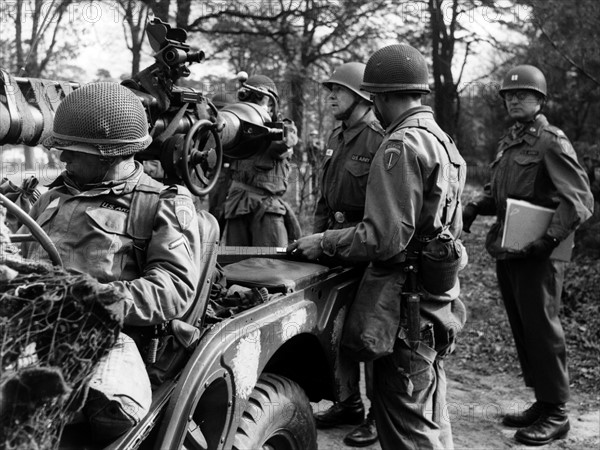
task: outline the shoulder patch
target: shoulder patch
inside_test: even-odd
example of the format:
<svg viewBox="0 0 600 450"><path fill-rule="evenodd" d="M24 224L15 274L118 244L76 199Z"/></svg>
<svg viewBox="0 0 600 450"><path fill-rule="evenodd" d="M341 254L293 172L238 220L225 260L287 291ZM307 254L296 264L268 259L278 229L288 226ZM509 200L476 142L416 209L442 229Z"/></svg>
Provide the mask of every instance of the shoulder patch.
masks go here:
<svg viewBox="0 0 600 450"><path fill-rule="evenodd" d="M393 141L387 143L384 152L383 160L385 169L388 171L392 169L397 163L400 159L404 147L403 142Z"/></svg>
<svg viewBox="0 0 600 450"><path fill-rule="evenodd" d="M563 135L564 137L558 139L558 142L561 148L563 153L571 157L576 159L577 158L576 153L573 147L568 139Z"/></svg>
<svg viewBox="0 0 600 450"><path fill-rule="evenodd" d="M181 195L177 195L175 199L175 211L177 219L181 229L184 230L188 229L191 224L193 220L193 216L195 213L194 206L192 201L189 197Z"/></svg>
<svg viewBox="0 0 600 450"><path fill-rule="evenodd" d="M562 153L576 159L577 158L576 153L571 143L565 133L560 129L554 126L547 126L544 130L548 132L557 138L555 139L558 143L562 151Z"/></svg>

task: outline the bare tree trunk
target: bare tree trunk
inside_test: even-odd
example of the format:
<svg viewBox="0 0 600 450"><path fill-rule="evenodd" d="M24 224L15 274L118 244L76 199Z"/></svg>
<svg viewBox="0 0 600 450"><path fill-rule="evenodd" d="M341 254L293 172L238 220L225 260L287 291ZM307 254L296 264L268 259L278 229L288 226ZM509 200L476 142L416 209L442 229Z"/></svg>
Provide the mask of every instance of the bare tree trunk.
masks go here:
<svg viewBox="0 0 600 450"><path fill-rule="evenodd" d="M176 26L180 28L187 28L189 21L190 12L191 6L191 0L177 0Z"/></svg>
<svg viewBox="0 0 600 450"><path fill-rule="evenodd" d="M304 100L306 80L309 78L306 69L302 67L298 69L292 66L288 74L290 82L290 94L289 107L291 118L295 123L298 130L298 135L302 137L302 132L304 124L304 112L305 100Z"/></svg>
<svg viewBox="0 0 600 450"><path fill-rule="evenodd" d="M154 14L157 18L159 18L165 22L169 22L169 14L170 0L155 0L151 2L151 7Z"/></svg>
<svg viewBox="0 0 600 450"><path fill-rule="evenodd" d="M435 98L434 103L434 109L438 123L451 136L455 137L458 119L457 87L453 80L452 67L452 61L454 54L455 37L454 32L456 23L458 0L453 0L453 13L448 30L444 21L444 13L442 9L442 0L428 0L432 38L432 48L433 70Z"/></svg>

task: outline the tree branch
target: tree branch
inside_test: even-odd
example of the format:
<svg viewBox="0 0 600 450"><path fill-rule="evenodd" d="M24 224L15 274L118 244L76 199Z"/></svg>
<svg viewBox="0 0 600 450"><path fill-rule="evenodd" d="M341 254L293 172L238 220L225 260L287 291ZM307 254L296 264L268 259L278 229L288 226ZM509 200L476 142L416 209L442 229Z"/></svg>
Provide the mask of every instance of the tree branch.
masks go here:
<svg viewBox="0 0 600 450"><path fill-rule="evenodd" d="M456 83L457 86L460 85L462 78L469 54L470 46L473 43L470 41L466 43L465 51L465 55L463 61Z"/></svg>
<svg viewBox="0 0 600 450"><path fill-rule="evenodd" d="M578 64L569 56L562 51L559 47L551 38L546 32L540 22L535 22L537 27L555 50L567 61L576 68L586 77L592 81L597 85L600 86L600 81L599 81L582 67Z"/></svg>

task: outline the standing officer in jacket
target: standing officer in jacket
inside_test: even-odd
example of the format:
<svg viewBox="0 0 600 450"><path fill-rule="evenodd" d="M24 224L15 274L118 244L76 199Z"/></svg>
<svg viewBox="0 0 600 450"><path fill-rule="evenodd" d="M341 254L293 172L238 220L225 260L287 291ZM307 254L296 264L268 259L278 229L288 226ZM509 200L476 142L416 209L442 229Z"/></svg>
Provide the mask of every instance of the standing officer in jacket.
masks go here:
<svg viewBox="0 0 600 450"><path fill-rule="evenodd" d="M553 250L583 222L592 215L593 199L586 174L580 165L569 140L561 130L551 125L541 111L547 96L546 80L542 72L534 66L522 65L511 69L504 79L500 92L509 116L515 123L500 140L490 182L482 196L465 207L463 215L464 228L467 233L477 215L496 215L497 220L488 233L486 248L496 260L497 277L512 331L526 385L534 388L536 402L528 408L506 415L503 420L504 425L520 428L514 436L519 442L532 445L542 445L566 435L570 427L565 403L569 400L569 380L567 366L565 338L558 314L563 283L565 262L550 258ZM525 200L538 205L556 208L556 212L545 235L527 246L520 252L510 252L500 247L506 210L506 201L509 197Z"/></svg>
<svg viewBox="0 0 600 450"><path fill-rule="evenodd" d="M144 149L151 143L145 111L139 99L128 89L118 84L105 82L88 84L70 93L60 104L55 115L52 136L43 144L62 151L60 158L67 168L34 205L30 214L54 242L66 267L86 273L122 292L125 298L125 317L121 343L111 350L107 361L133 365L131 376L117 380L109 379L114 368L94 376L84 410L96 437L104 442L115 438L135 425L148 411L151 400L150 385L144 364L131 338L182 315L195 299L198 284L202 253L198 221L190 192L182 186L165 186L145 175L141 164L133 159L135 153ZM24 245L24 257L31 259L48 259L39 243ZM133 348L133 356L122 357L125 348ZM110 393L103 389L110 385ZM116 386L121 392L111 391Z"/></svg>
<svg viewBox="0 0 600 450"><path fill-rule="evenodd" d="M381 143L384 133L372 110L372 103L366 92L359 90L366 64L355 62L349 62L338 67L327 81L321 83L329 90L328 101L336 119L342 122L331 134L326 149L321 186L321 194L315 214L313 232L318 233L331 229L340 229L353 226L360 222L363 216L367 182L370 166L375 154ZM353 377L356 381L349 396L325 411L315 415L317 427L326 428L342 424L353 424L360 425L343 438L346 444L352 446L367 446L378 440L373 413L369 411L364 421L364 407L362 402L358 383L360 375L359 365L347 358L341 352L340 357L348 360L344 366L355 372ZM365 363L365 373L367 395L372 402L372 363Z"/></svg>
<svg viewBox="0 0 600 450"><path fill-rule="evenodd" d="M375 52L367 63L361 89L370 92L379 121L385 128L385 137L371 164L366 194L365 210L362 220L354 227L327 231L302 238L287 248L291 252L296 251L313 260L323 254L354 262L369 262L352 307L362 303L365 321L386 324L389 329L379 330L392 341L388 354L373 361L373 403L379 439L383 449L453 449L451 429L446 410L446 380L442 359L452 351L456 334L465 322L465 309L458 297L460 289L457 278L452 277L452 287L438 294L423 291L416 313L422 327L406 329L404 318L410 310L399 300L413 265L410 259L431 241L437 242L442 232L457 238L462 228L460 197L465 181L465 164L452 140L441 130L434 120L431 108L421 105L421 95L429 93L427 64L423 56L413 47L406 45L390 45ZM393 317L393 323L387 320L392 311L378 307L400 304L400 317ZM435 281L438 273L421 274ZM363 341L364 346L378 343Z"/></svg>
<svg viewBox="0 0 600 450"><path fill-rule="evenodd" d="M224 208L226 222L223 239L225 245L236 246L285 246L299 234L298 220L288 203L282 199L287 189L291 167L289 162L298 139L295 125L289 121L286 125L287 135L284 140L271 143L266 149L257 152L247 158L232 161L230 167L232 182L230 186ZM247 79L246 84L256 89L249 89L242 86L238 92L238 100L258 104L271 116L279 98L278 92L274 82L269 77L262 75L254 75Z"/></svg>

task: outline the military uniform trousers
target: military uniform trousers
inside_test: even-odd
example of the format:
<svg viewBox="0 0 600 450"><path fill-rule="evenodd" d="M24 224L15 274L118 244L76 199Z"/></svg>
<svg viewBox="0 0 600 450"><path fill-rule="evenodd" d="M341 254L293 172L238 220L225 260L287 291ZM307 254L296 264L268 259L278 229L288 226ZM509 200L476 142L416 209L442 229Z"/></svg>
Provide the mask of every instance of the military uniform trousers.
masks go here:
<svg viewBox="0 0 600 450"><path fill-rule="evenodd" d="M560 301L564 277L564 262L548 259L542 261L526 259L497 260L497 277L513 335L525 382L527 386L534 388L536 400L555 404L568 402L569 397L569 380L567 367L565 335L559 319Z"/></svg>
<svg viewBox="0 0 600 450"><path fill-rule="evenodd" d="M397 339L392 354L375 360L373 364L373 404L376 424L382 450L423 450L427 449L446 450L453 449L451 426L446 400L447 384L443 361L431 347L420 341L417 351L412 350L405 339Z"/></svg>
<svg viewBox="0 0 600 450"><path fill-rule="evenodd" d="M359 381L360 379L360 363L347 356L345 352L339 352L338 356L339 360L339 371L346 371L348 380L351 380L348 387L349 395L342 399L342 402L347 399L360 393ZM373 361L363 362L364 370L366 395L371 403L371 410L373 410ZM342 228L355 226L358 223L346 220L343 222L334 222L330 229L342 229Z"/></svg>

